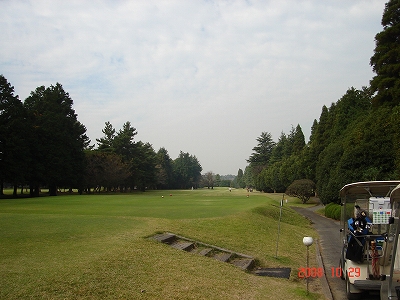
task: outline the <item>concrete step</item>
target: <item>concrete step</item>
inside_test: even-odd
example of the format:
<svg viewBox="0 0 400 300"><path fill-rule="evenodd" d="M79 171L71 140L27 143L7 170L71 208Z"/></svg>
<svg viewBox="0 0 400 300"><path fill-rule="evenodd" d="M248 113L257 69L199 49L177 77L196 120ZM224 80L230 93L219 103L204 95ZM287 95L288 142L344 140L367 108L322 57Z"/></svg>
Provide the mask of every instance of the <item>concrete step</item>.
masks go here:
<svg viewBox="0 0 400 300"><path fill-rule="evenodd" d="M170 246L176 249L187 251L190 251L195 248L195 244L191 242L178 241L174 243Z"/></svg>
<svg viewBox="0 0 400 300"><path fill-rule="evenodd" d="M210 254L213 249L211 248L205 248L198 252L199 255L206 256Z"/></svg>
<svg viewBox="0 0 400 300"><path fill-rule="evenodd" d="M217 254L213 256L213 258L219 261L224 262L228 262L232 256L232 253L228 253L220 252L222 253L217 253Z"/></svg>
<svg viewBox="0 0 400 300"><path fill-rule="evenodd" d="M158 234L154 236L153 235L153 240L154 239L160 242L167 244L171 244L175 242L177 238L176 239L176 235L168 233L164 233L162 234Z"/></svg>
<svg viewBox="0 0 400 300"><path fill-rule="evenodd" d="M157 234L150 238L169 245L176 249L182 250L196 254L213 258L219 261L229 263L243 270L248 271L254 268L255 262L253 257L244 254L238 253L222 248L197 241L181 236L166 232L162 234Z"/></svg>
<svg viewBox="0 0 400 300"><path fill-rule="evenodd" d="M241 268L243 270L248 270L252 269L255 263L254 259L244 258L237 258L229 262L237 267Z"/></svg>

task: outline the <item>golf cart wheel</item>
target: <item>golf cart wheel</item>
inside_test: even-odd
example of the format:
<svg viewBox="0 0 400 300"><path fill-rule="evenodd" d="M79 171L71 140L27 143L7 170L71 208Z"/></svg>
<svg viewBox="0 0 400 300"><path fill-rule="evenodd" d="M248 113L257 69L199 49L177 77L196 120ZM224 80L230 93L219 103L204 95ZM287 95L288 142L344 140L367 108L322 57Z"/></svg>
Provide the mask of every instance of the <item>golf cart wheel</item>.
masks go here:
<svg viewBox="0 0 400 300"><path fill-rule="evenodd" d="M346 291L347 299L350 300L357 300L361 299L362 293L352 293L351 290L351 284L348 278L346 278Z"/></svg>

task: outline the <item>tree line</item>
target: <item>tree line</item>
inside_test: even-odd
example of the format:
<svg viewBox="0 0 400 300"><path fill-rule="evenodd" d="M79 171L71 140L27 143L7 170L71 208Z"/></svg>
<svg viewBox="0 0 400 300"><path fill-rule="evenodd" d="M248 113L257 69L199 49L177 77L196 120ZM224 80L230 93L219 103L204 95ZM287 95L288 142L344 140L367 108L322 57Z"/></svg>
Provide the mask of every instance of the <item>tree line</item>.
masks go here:
<svg viewBox="0 0 400 300"><path fill-rule="evenodd" d="M307 179L313 181L316 186L316 192L324 203L334 202L338 200L338 191L346 184L357 181L380 180L389 180L398 179L400 174L400 42L400 2L392 0L385 4L382 20L383 30L375 36L376 47L370 61L373 70L376 74L370 81L370 85L361 89L350 88L336 103L332 103L329 107L323 106L319 120L314 120L309 142L305 143L303 132L300 126L293 127L289 134L282 133L278 141L274 142L270 133L264 131L257 139L258 144L254 147L243 176L245 185L254 187L259 190L266 191L285 192L293 181L301 179Z"/></svg>
<svg viewBox="0 0 400 300"><path fill-rule="evenodd" d="M77 116L73 108L73 100L59 83L48 87L40 86L23 102L14 93L14 88L2 74L0 77L0 195L3 195L4 183L14 187L13 195L17 195L19 187L29 186L30 196L38 196L41 187L48 187L50 195L56 195L59 188L77 189L81 192L105 191L126 191L136 189L144 191L149 188L182 188L197 187L200 181L202 168L196 156L181 151L176 159L172 160L165 148L160 148L156 153L150 143L135 141L137 130L127 121L118 132L110 122L106 122L103 131L104 136L97 140L97 146L91 145L86 133L86 127L78 121Z"/></svg>

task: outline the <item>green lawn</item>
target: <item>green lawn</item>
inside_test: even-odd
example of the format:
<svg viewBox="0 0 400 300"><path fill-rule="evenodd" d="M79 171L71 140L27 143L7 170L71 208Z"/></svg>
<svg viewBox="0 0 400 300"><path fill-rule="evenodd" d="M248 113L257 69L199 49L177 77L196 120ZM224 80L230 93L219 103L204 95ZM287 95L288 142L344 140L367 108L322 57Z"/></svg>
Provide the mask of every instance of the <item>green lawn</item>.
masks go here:
<svg viewBox="0 0 400 300"><path fill-rule="evenodd" d="M195 299L323 299L316 294L305 295L305 282L297 279L297 269L305 264L305 248L302 244L302 238L309 235L317 237L307 221L293 212L289 207L284 206L281 227L281 233L277 259L276 250L280 195L275 195L237 190L230 192L225 188L210 190L206 189L182 191L148 191L144 193L101 195L62 195L55 197L8 199L0 200L0 299ZM290 280L254 276L228 264L174 249L145 238L155 233L167 231L256 257L260 265L266 267L292 267L292 275ZM320 294L319 282L315 280L310 283L310 289ZM311 262L315 265L315 251L311 246Z"/></svg>

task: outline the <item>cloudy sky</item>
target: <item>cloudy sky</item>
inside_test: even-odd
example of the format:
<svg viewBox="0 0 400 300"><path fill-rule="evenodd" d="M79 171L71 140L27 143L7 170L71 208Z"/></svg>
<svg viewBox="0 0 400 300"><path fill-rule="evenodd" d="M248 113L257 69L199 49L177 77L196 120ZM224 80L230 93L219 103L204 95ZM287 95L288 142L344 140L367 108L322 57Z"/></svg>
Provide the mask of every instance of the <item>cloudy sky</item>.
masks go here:
<svg viewBox="0 0 400 300"><path fill-rule="evenodd" d="M93 144L101 137L105 122L109 121L118 131L127 120L137 129L136 140L151 143L156 151L161 147L165 147L174 160L182 150L197 157L205 172L210 171L220 174L236 174L239 168L244 169L257 139L263 131L270 132L276 142L282 132L289 133L291 128L300 124L308 142L312 121L319 118L323 104L329 106L345 94L348 88L353 86L358 89L369 84L373 74L369 61L375 47L374 36L383 29L380 23L386 0L272 0L268 1L212 0L125 1L120 0L86 1L0 0L0 71L15 88L15 92L23 101L37 86L61 83L73 100L78 120L86 126L88 135Z"/></svg>

